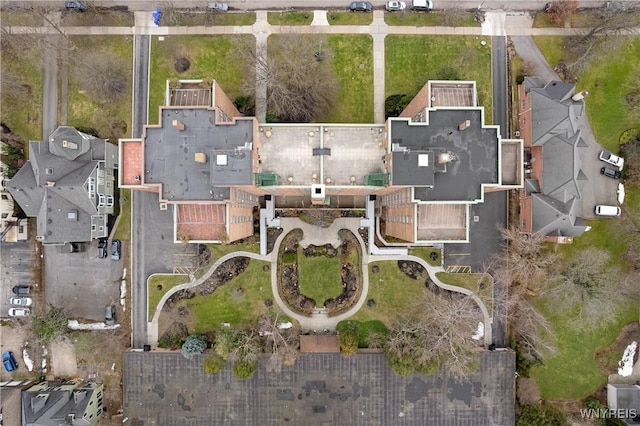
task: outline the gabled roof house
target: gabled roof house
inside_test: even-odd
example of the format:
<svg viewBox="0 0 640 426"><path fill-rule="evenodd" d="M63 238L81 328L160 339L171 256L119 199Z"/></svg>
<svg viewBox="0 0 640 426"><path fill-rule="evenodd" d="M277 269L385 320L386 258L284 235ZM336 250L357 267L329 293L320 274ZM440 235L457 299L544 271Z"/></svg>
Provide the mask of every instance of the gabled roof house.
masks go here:
<svg viewBox="0 0 640 426"><path fill-rule="evenodd" d="M589 229L580 215L580 201L583 189L588 180L582 169L582 161L588 146L581 137L577 121L584 113L584 103L583 96L575 94L575 85L553 80L546 84L539 77L527 77L519 87L519 131L525 145L525 186L520 192L520 232L543 235L550 241L564 243L571 242L573 237L578 236Z"/></svg>
<svg viewBox="0 0 640 426"><path fill-rule="evenodd" d="M114 192L115 186L114 171L117 167L117 147L105 140L86 134L68 126L60 126L43 142L30 142L29 160L10 181L5 183L8 190L28 217L37 217L37 239L45 244L63 244L69 242L84 242L108 236L108 216L114 212Z"/></svg>
<svg viewBox="0 0 640 426"><path fill-rule="evenodd" d="M63 382L51 382L43 381L22 392L22 426L58 426L62 425L77 426L89 426L96 423L103 412L103 385L91 382L83 384L75 381Z"/></svg>

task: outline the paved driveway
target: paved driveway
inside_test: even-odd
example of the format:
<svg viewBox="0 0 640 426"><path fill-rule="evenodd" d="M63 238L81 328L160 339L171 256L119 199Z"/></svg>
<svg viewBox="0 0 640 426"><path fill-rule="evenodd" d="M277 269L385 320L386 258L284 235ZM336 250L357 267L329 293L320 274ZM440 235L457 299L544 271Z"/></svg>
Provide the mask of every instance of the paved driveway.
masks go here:
<svg viewBox="0 0 640 426"><path fill-rule="evenodd" d="M104 321L104 307L108 304L113 304L119 306L120 282L123 272L123 262L111 260L110 258L103 259L97 258L97 241L90 243L85 243L85 251L77 253L64 253L54 246L45 246L44 253L44 283L46 300L55 306L64 307L69 317L98 321ZM128 247L123 244L123 256Z"/></svg>
<svg viewBox="0 0 640 426"><path fill-rule="evenodd" d="M0 298L0 317L4 318L8 316L9 300L13 295L12 290L13 286L20 285L34 285L33 269L34 254L32 250L30 242L7 243L3 242L0 245L0 267L1 275Z"/></svg>

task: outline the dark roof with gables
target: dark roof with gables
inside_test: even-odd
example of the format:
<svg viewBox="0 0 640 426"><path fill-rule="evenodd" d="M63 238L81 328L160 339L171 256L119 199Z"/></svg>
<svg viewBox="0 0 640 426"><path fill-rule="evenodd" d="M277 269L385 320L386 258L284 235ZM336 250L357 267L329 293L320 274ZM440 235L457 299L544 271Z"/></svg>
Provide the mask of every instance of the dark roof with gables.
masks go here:
<svg viewBox="0 0 640 426"><path fill-rule="evenodd" d="M105 161L105 155L109 144L109 156L115 155L116 147L110 144L106 140L93 137L68 126L60 126L54 131L46 142L30 142L30 159L5 186L28 217L37 216L37 235L45 237L44 243L63 243L73 241L88 241L92 240L91 217L100 213L96 202L89 197L86 185L90 176L95 178L100 161Z"/></svg>
<svg viewBox="0 0 640 426"><path fill-rule="evenodd" d="M573 198L569 201L565 203L561 202L554 198L541 194L537 193L532 195L532 202L533 218L532 231L543 235L552 236L578 236L585 232L587 227L582 218L576 216L577 199Z"/></svg>

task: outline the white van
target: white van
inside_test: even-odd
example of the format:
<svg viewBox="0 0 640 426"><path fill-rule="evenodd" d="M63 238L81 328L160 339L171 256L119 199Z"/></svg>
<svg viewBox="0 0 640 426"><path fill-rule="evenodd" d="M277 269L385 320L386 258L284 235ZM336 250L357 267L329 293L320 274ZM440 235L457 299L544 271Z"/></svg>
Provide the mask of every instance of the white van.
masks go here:
<svg viewBox="0 0 640 426"><path fill-rule="evenodd" d="M607 205L596 205L595 208L595 214L599 216L610 216L615 217L620 216L621 212L621 211L620 207Z"/></svg>

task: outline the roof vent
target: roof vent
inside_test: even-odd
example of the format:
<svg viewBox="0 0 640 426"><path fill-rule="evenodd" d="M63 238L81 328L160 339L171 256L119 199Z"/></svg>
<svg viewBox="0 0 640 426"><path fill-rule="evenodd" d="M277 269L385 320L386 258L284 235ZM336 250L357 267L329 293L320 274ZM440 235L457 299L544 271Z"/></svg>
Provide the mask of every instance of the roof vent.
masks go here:
<svg viewBox="0 0 640 426"><path fill-rule="evenodd" d="M204 153L199 152L195 153L195 158L194 158L196 163L200 163L202 164L207 163L207 157L205 153Z"/></svg>
<svg viewBox="0 0 640 426"><path fill-rule="evenodd" d="M54 169L52 168L46 168L45 171L46 175L53 175Z"/></svg>
<svg viewBox="0 0 640 426"><path fill-rule="evenodd" d="M177 128L178 130L183 131L185 130L185 125L181 121L176 119L177 120L173 120L172 123L173 127Z"/></svg>
<svg viewBox="0 0 640 426"><path fill-rule="evenodd" d="M458 129L460 131L464 130L469 127L471 126L471 124L470 120L466 120L459 124Z"/></svg>
<svg viewBox="0 0 640 426"><path fill-rule="evenodd" d="M226 166L228 162L228 159L226 154L218 154L220 155L216 155L216 165L221 166Z"/></svg>
<svg viewBox="0 0 640 426"><path fill-rule="evenodd" d="M443 152L438 154L438 163L440 164L444 164L448 163L452 161L452 157L451 153L447 152Z"/></svg>
<svg viewBox="0 0 640 426"><path fill-rule="evenodd" d="M418 166L421 167L427 167L430 165L429 162L429 154L419 154L418 157Z"/></svg>
<svg viewBox="0 0 640 426"><path fill-rule="evenodd" d="M78 219L78 210L71 210L67 213L67 217L69 221L77 221Z"/></svg>
<svg viewBox="0 0 640 426"><path fill-rule="evenodd" d="M62 146L66 148L73 149L78 149L78 144L65 140L62 141Z"/></svg>

